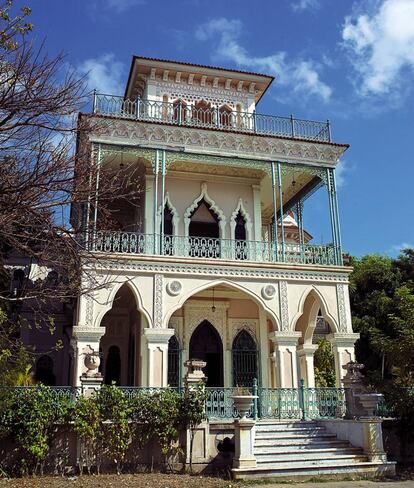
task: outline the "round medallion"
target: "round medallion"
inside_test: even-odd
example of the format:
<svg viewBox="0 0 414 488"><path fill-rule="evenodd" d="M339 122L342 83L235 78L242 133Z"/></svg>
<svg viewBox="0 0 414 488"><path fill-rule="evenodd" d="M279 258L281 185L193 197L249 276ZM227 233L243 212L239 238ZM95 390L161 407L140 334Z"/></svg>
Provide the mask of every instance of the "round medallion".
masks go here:
<svg viewBox="0 0 414 488"><path fill-rule="evenodd" d="M264 299L269 300L273 298L275 296L276 292L276 288L272 284L268 284L263 287L261 292Z"/></svg>
<svg viewBox="0 0 414 488"><path fill-rule="evenodd" d="M179 295L182 290L182 286L181 282L177 280L173 280L173 281L168 282L166 286L167 293L171 295L171 296L175 296Z"/></svg>

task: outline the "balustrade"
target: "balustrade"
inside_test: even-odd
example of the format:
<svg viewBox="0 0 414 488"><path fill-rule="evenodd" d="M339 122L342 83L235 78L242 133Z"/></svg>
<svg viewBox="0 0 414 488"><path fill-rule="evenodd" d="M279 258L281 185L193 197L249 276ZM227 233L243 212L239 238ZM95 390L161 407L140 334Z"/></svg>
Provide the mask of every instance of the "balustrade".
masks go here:
<svg viewBox="0 0 414 488"><path fill-rule="evenodd" d="M118 96L99 94L94 94L93 112L98 115L113 116L143 121L167 123L177 125L243 132L285 137L292 137L307 140L330 142L330 133L329 122L321 122L297 119L290 117L283 117L236 111L222 111L215 107L207 107L197 108L196 106L158 101L145 100L141 99L131 100Z"/></svg>
<svg viewBox="0 0 414 488"><path fill-rule="evenodd" d="M338 253L333 245L304 245L285 243L283 249L280 244L277 248L274 242L223 239L206 237L180 236L165 235L161 243L160 236L119 231L99 231L89 244L89 250L109 253L150 254L197 258L263 262L280 262L325 265L338 265Z"/></svg>

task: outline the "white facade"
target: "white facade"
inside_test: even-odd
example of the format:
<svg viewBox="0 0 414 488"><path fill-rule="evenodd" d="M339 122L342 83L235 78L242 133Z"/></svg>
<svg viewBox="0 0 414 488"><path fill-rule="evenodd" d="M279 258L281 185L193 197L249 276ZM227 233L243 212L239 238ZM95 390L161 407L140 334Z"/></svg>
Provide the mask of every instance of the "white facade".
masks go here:
<svg viewBox="0 0 414 488"><path fill-rule="evenodd" d="M208 386L229 387L248 382L254 374L263 387L297 387L301 377L309 387L314 387L313 356L316 347L312 337L320 313L331 328L329 336L335 357L338 386L344 373L341 366L354 358L354 343L358 336L352 330L348 288L349 268L342 265L334 174L333 170L346 146L292 132L291 136L259 133L251 124L257 124L256 104L272 80L267 76L142 58L134 58L122 110L105 114L102 98L97 98L95 112L106 128L90 138L94 161L99 165L128 164L141 170L139 207L119 209L117 230L101 230L90 208L85 223L74 222L74 226L86 225L93 234L92 255L85 255L85 278L101 284L93 293L79 298L73 331L72 345L74 357L73 384L78 385L85 370L84 353L88 347L101 352L104 378L133 386L168 386L175 373L177 384L184 375L182 362L200 354L207 363ZM332 247L311 245L301 223L303 200L320 185L328 188L333 234ZM241 330L250 348L237 349ZM292 213L282 219L287 210L296 211L298 227ZM278 222L278 232L272 232L274 214ZM176 350L172 352L171 336L176 336Z"/></svg>

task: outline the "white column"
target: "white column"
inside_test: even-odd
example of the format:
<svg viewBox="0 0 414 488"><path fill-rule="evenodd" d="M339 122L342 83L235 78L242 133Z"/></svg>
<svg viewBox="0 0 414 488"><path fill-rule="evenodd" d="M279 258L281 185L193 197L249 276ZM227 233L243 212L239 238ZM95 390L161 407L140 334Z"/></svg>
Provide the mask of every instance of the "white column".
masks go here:
<svg viewBox="0 0 414 488"><path fill-rule="evenodd" d="M300 379L303 378L305 382L305 387L310 388L315 388L314 363L314 354L318 347L317 345L311 344L297 346L297 352L299 367Z"/></svg>
<svg viewBox="0 0 414 488"><path fill-rule="evenodd" d="M277 383L277 387L286 388L299 388L297 371L298 367L297 362L297 345L298 341L301 336L301 332L291 331L276 331L271 333L269 337L275 344L276 362L275 361Z"/></svg>
<svg viewBox="0 0 414 488"><path fill-rule="evenodd" d="M90 351L91 348L95 352L99 352L100 340L105 332L105 328L101 327L92 330L79 326L75 326L73 329L73 335L71 343L74 352L73 373L73 386L81 386L81 379L82 374L86 373L87 369L84 363L85 359L85 353Z"/></svg>
<svg viewBox="0 0 414 488"><path fill-rule="evenodd" d="M268 329L266 315L266 313L260 306L259 311L259 337L260 345L259 343L260 357L260 366L261 378L258 378L259 383L262 387L266 388L270 388L273 386L270 384L268 372L269 368L269 352L268 333Z"/></svg>
<svg viewBox="0 0 414 488"><path fill-rule="evenodd" d="M261 189L260 185L252 185L253 195L254 219L254 241L262 241L262 229L261 206Z"/></svg>
<svg viewBox="0 0 414 488"><path fill-rule="evenodd" d="M334 356L337 388L342 386L342 380L346 373L342 366L346 364L350 361L355 361L355 353L354 348L355 342L359 339L360 335L357 333L333 333L327 337L328 341L331 343Z"/></svg>
<svg viewBox="0 0 414 488"><path fill-rule="evenodd" d="M154 189L154 175L145 175L145 225L144 234L154 234L154 193L153 195Z"/></svg>
<svg viewBox="0 0 414 488"><path fill-rule="evenodd" d="M151 387L166 387L168 383L168 342L171 336L174 335L174 329L152 328L144 328L144 336L147 342L147 384Z"/></svg>

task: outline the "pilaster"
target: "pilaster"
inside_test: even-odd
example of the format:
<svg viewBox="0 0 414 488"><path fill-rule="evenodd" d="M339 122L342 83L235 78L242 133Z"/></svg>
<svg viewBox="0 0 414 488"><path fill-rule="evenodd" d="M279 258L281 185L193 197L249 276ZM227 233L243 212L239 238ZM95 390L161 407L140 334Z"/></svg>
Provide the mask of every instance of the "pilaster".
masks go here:
<svg viewBox="0 0 414 488"><path fill-rule="evenodd" d="M298 341L301 336L301 332L291 331L275 331L270 334L269 338L274 342L275 348L275 366L276 370L275 375L277 382L276 387L287 388L298 388L297 359L297 345Z"/></svg>
<svg viewBox="0 0 414 488"><path fill-rule="evenodd" d="M360 337L359 333L332 333L327 338L331 344L335 362L336 379L337 387L342 387L342 380L346 373L342 366L355 359L355 343Z"/></svg>
<svg viewBox="0 0 414 488"><path fill-rule="evenodd" d="M305 382L305 387L310 388L315 388L314 363L314 354L318 347L317 345L313 344L307 344L298 346L297 351L298 360L299 364L299 370L301 378L303 378Z"/></svg>
<svg viewBox="0 0 414 488"><path fill-rule="evenodd" d="M149 328L145 328L143 334L147 342L148 355L147 358L147 384L151 387L166 387L168 382L168 342L170 338L174 333L174 329Z"/></svg>

